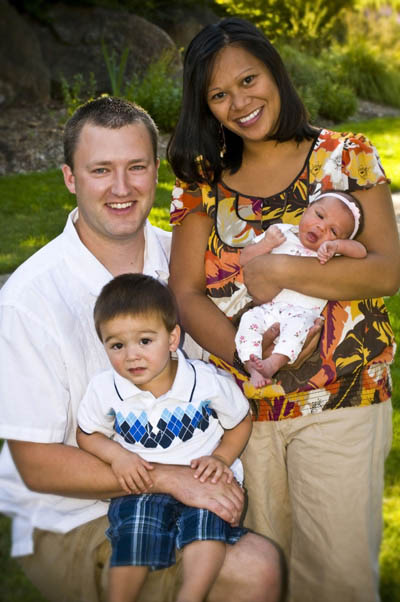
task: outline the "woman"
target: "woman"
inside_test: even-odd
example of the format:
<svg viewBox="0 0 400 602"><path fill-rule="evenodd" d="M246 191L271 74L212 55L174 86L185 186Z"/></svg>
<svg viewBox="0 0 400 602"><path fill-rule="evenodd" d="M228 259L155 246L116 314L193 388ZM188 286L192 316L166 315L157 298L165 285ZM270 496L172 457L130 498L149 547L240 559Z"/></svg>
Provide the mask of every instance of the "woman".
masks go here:
<svg viewBox="0 0 400 602"><path fill-rule="evenodd" d="M400 283L399 239L387 180L374 147L362 135L342 134L312 127L276 50L256 27L242 20L230 18L205 28L192 41L185 55L182 112L167 153L178 180L173 196L171 221L174 225L170 283L177 297L183 326L211 355L211 361L236 375L253 405L254 423L251 439L243 456L249 501L245 525L280 542L290 563L291 602L370 602L378 600L378 556L381 534L383 468L391 437L391 393L389 365L393 358L393 335L381 295L394 295ZM280 370L275 384L258 390L251 387L234 351L235 323L251 298L258 304L269 300L283 288L330 300L323 313L325 320L318 348L300 368ZM313 198L329 188L350 192L361 202L366 223L359 239L369 251L365 259L334 258L325 266L313 258L266 254L251 261L242 272L239 251L273 223L298 223L303 212Z"/></svg>

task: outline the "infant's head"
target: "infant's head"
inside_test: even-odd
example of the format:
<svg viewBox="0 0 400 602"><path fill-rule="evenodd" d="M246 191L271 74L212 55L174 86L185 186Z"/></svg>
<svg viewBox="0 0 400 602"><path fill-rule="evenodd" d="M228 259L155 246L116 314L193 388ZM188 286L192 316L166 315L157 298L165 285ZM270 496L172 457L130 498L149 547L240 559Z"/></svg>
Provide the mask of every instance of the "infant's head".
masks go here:
<svg viewBox="0 0 400 602"><path fill-rule="evenodd" d="M305 247L316 251L322 243L329 240L342 239L352 239L361 231L363 224L362 210L359 202L348 192L328 191L318 195L312 203L308 206L303 215L299 224L299 236L302 243Z"/></svg>

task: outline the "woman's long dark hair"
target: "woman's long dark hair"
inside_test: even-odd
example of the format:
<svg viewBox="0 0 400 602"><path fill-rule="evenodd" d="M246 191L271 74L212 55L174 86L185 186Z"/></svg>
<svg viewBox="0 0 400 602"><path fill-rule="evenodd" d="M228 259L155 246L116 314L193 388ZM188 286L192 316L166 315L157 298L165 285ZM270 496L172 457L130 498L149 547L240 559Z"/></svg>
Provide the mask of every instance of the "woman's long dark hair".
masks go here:
<svg viewBox="0 0 400 602"><path fill-rule="evenodd" d="M216 55L223 48L231 44L241 47L257 58L266 66L276 82L280 96L281 108L276 131L270 138L281 142L293 139L298 142L315 137L317 130L309 124L306 110L293 85L279 54L262 32L250 22L237 18L226 18L215 24L209 25L193 38L185 54L184 65L182 106L179 119L167 149L167 157L176 176L186 182L205 181L212 183L219 180L223 169L238 170L242 162L243 142L239 136L224 127L224 132L227 150L222 161L220 154L221 127L218 121L212 114L207 103L207 91Z"/></svg>

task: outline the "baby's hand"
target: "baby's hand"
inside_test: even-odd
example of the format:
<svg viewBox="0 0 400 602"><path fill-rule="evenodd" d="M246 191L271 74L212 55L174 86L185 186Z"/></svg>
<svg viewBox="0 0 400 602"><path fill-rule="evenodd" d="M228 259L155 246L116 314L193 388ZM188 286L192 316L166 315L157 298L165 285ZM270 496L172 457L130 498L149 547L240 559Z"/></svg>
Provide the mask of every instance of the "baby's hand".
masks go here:
<svg viewBox="0 0 400 602"><path fill-rule="evenodd" d="M286 238L284 234L281 231L276 225L272 225L266 230L265 235L265 242L269 245L271 249L275 248L285 242Z"/></svg>
<svg viewBox="0 0 400 602"><path fill-rule="evenodd" d="M216 483L219 481L223 474L226 474L228 483L232 482L234 476L232 471L225 463L222 459L217 456L204 456L192 460L190 465L195 471L193 477L199 479L203 484L212 474L211 482Z"/></svg>
<svg viewBox="0 0 400 602"><path fill-rule="evenodd" d="M326 241L320 245L319 250L318 248L317 255L319 260L321 264L325 264L328 261L337 253L338 245L337 240L331 241Z"/></svg>
<svg viewBox="0 0 400 602"><path fill-rule="evenodd" d="M154 470L154 466L141 458L138 454L131 452L121 447L120 453L112 460L111 467L122 489L129 494L133 493L135 494L147 492L153 485L152 479L148 476L148 471Z"/></svg>

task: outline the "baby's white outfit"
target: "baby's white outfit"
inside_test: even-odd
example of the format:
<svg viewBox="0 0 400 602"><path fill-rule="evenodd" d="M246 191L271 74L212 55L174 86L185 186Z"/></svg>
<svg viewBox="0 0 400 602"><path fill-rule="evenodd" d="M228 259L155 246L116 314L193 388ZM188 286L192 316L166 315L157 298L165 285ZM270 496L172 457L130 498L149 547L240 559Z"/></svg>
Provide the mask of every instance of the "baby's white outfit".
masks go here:
<svg viewBox="0 0 400 602"><path fill-rule="evenodd" d="M314 322L320 315L328 300L312 297L284 288L272 301L253 308L244 313L240 321L235 340L238 353L242 362L248 361L251 355L262 358L262 340L264 332L275 322L280 322L280 334L275 341L274 353L282 354L288 357L290 363L294 362L303 347L307 335ZM287 238L282 244L272 250L272 254L285 254L301 256L316 257L317 253L303 246L298 236L298 226L287 224L275 224ZM254 243L260 241L265 235L264 233L254 239Z"/></svg>

